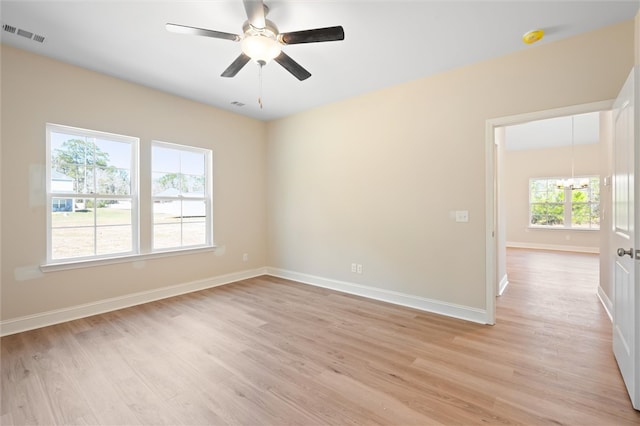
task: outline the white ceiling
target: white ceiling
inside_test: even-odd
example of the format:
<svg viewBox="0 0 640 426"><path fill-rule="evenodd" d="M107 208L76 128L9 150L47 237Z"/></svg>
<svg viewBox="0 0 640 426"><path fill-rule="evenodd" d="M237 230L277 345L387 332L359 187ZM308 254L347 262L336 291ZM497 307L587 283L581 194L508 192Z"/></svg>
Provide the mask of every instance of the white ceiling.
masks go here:
<svg viewBox="0 0 640 426"><path fill-rule="evenodd" d="M594 144L599 142L599 112L589 113L543 120L539 120L517 125L505 127L505 146L508 151L539 149L566 146L585 144Z"/></svg>
<svg viewBox="0 0 640 426"><path fill-rule="evenodd" d="M0 13L2 24L7 24L44 36L43 44L0 30L3 43L262 120L270 120L357 95L513 52L537 47L524 45L520 38L528 29L543 28L548 33L539 44L544 44L633 18L640 5L638 0L612 1L487 1L315 0L265 1L270 9L268 17L284 32L338 25L344 26L345 41L285 46L283 50L312 73L312 77L301 83L276 63L269 64L263 71L263 110L258 107L258 67L250 62L232 80L219 76L240 52L240 45L231 41L169 33L163 25L169 22L239 34L246 17L241 0L195 1L110 0L59 1L1 0ZM243 108L232 105L233 101L244 103Z"/></svg>

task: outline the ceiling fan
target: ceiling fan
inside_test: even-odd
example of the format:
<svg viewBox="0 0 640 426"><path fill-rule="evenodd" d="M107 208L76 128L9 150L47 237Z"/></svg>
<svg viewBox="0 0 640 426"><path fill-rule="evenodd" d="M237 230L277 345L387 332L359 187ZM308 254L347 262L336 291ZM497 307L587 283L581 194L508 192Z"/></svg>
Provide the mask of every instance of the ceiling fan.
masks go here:
<svg viewBox="0 0 640 426"><path fill-rule="evenodd" d="M170 23L166 23L166 29L171 32L209 37L234 41L241 43L242 52L220 76L225 77L233 77L252 59L261 67L273 60L278 63L300 81L310 78L311 74L282 50L281 46L286 45L344 40L344 29L340 26L329 27L282 33L280 33L274 23L266 19L269 8L260 0L243 0L244 6L248 19L243 25L243 33L240 35L212 30Z"/></svg>

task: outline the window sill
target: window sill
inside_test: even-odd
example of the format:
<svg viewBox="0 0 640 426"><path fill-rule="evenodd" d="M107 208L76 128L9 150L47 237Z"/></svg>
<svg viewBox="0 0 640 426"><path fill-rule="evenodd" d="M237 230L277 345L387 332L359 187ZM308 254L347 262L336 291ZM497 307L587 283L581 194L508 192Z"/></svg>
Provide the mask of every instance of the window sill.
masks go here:
<svg viewBox="0 0 640 426"><path fill-rule="evenodd" d="M114 257L77 261L44 264L39 267L42 272L51 272L76 269L123 263L130 263L147 260L160 258L199 253L212 252L216 250L217 246L209 246L205 247L200 247L150 253L146 254L138 254Z"/></svg>
<svg viewBox="0 0 640 426"><path fill-rule="evenodd" d="M536 230L541 230L562 231L566 231L589 232L596 232L600 231L600 229L590 228L573 228L557 227L535 226L528 226L527 229Z"/></svg>

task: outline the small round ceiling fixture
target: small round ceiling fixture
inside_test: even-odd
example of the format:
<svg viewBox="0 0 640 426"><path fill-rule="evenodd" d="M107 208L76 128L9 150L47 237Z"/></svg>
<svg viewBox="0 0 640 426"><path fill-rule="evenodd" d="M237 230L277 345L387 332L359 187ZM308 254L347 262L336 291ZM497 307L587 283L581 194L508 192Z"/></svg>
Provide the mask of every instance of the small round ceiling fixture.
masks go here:
<svg viewBox="0 0 640 426"><path fill-rule="evenodd" d="M532 44L542 39L544 35L544 30L540 29L536 29L538 30L533 30L529 31L522 36L522 39L524 43L528 44Z"/></svg>

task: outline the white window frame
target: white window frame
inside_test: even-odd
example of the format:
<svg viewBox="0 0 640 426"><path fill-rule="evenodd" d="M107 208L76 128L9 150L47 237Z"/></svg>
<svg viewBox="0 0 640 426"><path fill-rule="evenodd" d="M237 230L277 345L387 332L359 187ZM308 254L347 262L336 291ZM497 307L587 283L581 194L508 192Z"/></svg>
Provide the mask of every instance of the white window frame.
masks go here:
<svg viewBox="0 0 640 426"><path fill-rule="evenodd" d="M85 263L89 261L123 257L138 254L140 245L139 238L139 146L139 138L111 133L55 124L46 123L46 169L45 176L46 204L47 259L46 265ZM131 251L109 254L67 258L53 259L52 222L53 198L69 198L96 199L131 199L131 230L132 234ZM87 194L72 192L60 192L52 193L51 180L52 159L51 154L51 133L64 133L81 137L98 138L127 143L131 145L130 178L131 187L129 195L104 195L92 193ZM97 226L94 220L94 231Z"/></svg>
<svg viewBox="0 0 640 426"><path fill-rule="evenodd" d="M532 224L532 204L542 204L540 203L533 203L531 200L531 192L532 182L541 180L561 182L570 179L567 177L538 177L529 179L528 196L528 228L533 229L562 230L587 231L599 231L601 226L584 228L572 226L572 207L574 204L572 198L573 189L566 187L564 189L564 202L562 203L564 207L563 226L543 225L538 225ZM577 182L584 179L599 179L599 175L589 175L577 177L573 178ZM586 203L579 203L582 204L596 204L593 202L588 202Z"/></svg>
<svg viewBox="0 0 640 426"><path fill-rule="evenodd" d="M205 243L203 244L162 248L155 249L154 234L155 236L154 209L155 202L183 200L187 198L181 195L173 196L151 196L151 216L150 220L151 228L151 253L159 253L172 252L203 248L211 248L215 247L213 237L213 154L211 149L196 147L193 146L153 140L151 144L150 175L153 176L154 171L153 160L153 148L156 147L178 150L200 154L204 154L205 160L205 186L202 198L188 198L194 201L202 200L205 204Z"/></svg>

